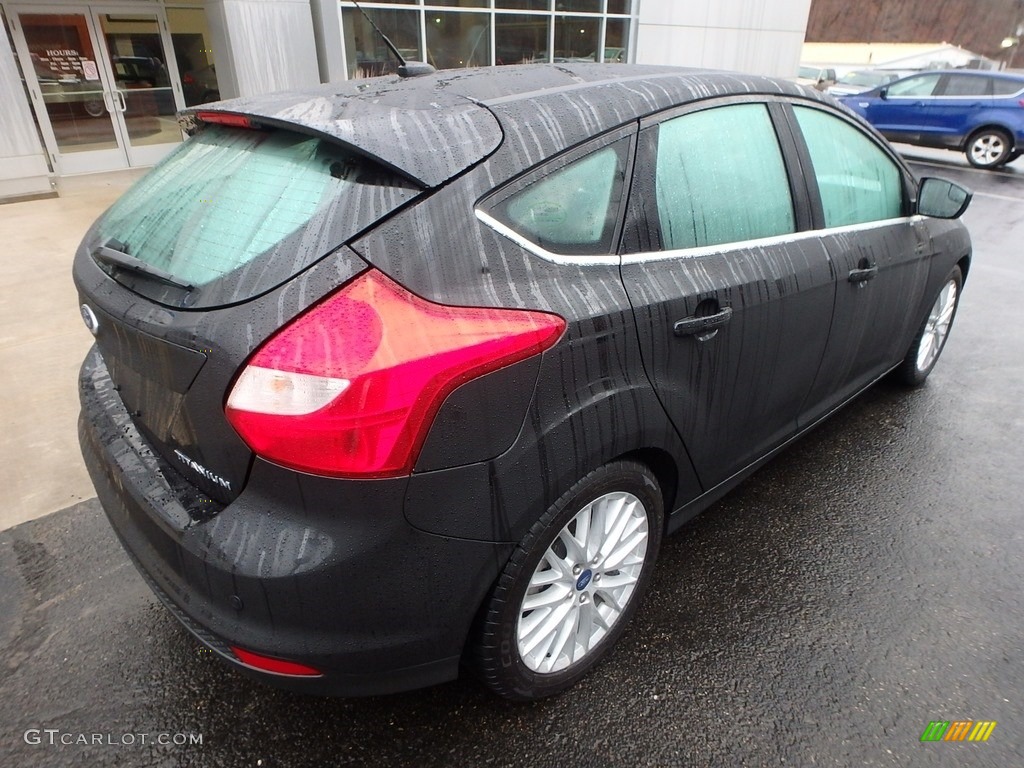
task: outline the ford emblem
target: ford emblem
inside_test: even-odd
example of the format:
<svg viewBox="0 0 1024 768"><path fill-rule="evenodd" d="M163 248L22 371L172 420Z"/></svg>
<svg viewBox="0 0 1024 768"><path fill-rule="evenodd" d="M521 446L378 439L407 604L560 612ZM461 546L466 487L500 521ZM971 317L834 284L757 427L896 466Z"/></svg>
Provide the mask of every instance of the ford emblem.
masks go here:
<svg viewBox="0 0 1024 768"><path fill-rule="evenodd" d="M86 304L82 304L80 309L83 320L88 330L96 337L99 327L99 322L93 310Z"/></svg>

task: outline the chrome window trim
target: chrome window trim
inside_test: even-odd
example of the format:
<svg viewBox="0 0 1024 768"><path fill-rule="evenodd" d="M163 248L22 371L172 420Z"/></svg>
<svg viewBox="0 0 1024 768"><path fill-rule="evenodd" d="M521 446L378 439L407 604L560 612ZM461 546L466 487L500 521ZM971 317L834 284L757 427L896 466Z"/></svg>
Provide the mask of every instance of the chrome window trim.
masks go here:
<svg viewBox="0 0 1024 768"><path fill-rule="evenodd" d="M912 224L924 221L925 217L919 214L837 227L802 231L769 237L691 248L618 255L605 254L599 255L569 255L553 253L534 243L476 207L474 211L478 220L500 235L510 240L534 255L549 262L561 265L623 266L643 263L704 257L739 250L750 250L812 239L871 230L903 223Z"/></svg>
<svg viewBox="0 0 1024 768"><path fill-rule="evenodd" d="M620 265L620 256L613 254L587 255L571 255L554 253L543 248L483 211L479 208L475 208L474 212L478 220L500 235L505 237L537 257L556 264L565 265L587 265L616 266Z"/></svg>
<svg viewBox="0 0 1024 768"><path fill-rule="evenodd" d="M693 248L631 254L623 254L622 266L661 261L704 257L739 250L751 250L807 240L872 230L904 223L913 224L924 220L924 216L918 214L911 216L894 218L824 229L807 230L781 235Z"/></svg>

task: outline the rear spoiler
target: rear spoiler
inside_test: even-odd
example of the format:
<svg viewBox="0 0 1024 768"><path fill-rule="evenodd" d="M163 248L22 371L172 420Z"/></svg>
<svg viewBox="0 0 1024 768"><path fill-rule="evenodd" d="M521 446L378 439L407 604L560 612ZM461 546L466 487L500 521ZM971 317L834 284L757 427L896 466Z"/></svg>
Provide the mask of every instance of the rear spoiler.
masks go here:
<svg viewBox="0 0 1024 768"><path fill-rule="evenodd" d="M328 91L274 94L258 97L249 97L190 108L179 113L179 122L185 134L192 135L210 123L257 129L280 128L321 137L369 159L425 188L438 187L489 156L501 143L503 135L500 125L489 109L466 98L430 88L392 90L387 101L371 93L349 96Z"/></svg>

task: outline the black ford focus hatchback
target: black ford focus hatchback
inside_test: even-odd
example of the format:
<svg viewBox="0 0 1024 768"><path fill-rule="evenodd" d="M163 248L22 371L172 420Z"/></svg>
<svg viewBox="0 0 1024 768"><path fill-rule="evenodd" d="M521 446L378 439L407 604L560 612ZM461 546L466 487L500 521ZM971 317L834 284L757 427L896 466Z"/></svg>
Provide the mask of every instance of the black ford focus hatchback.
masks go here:
<svg viewBox="0 0 1024 768"><path fill-rule="evenodd" d="M407 79L391 77L217 103L182 115L191 138L127 192L87 233L73 266L84 317L97 342L82 366L80 441L97 493L123 545L154 591L199 641L242 671L299 691L353 695L398 691L452 679L464 663L500 695L528 700L565 690L608 653L642 600L662 539L741 481L780 449L886 374L921 385L943 350L970 262L970 241L958 218L970 200L966 190L938 179L917 180L874 130L821 95L790 83L726 73L617 65L566 64L448 72Z"/></svg>

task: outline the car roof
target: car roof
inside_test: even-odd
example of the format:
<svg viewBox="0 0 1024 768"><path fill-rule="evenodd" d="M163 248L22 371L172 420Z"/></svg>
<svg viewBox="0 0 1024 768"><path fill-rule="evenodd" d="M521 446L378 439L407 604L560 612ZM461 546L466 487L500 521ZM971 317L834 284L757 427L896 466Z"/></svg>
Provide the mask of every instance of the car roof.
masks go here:
<svg viewBox="0 0 1024 768"><path fill-rule="evenodd" d="M554 153L623 124L670 107L702 99L733 94L788 94L822 101L821 94L788 81L721 71L621 64L567 63L563 64L534 64L449 70L413 78L389 76L327 84L313 88L240 98L188 108L181 115L184 128L191 133L204 121L202 113L218 112L247 115L266 125L295 128L325 136L375 160L426 187L436 187L493 153L506 139L519 146L524 169Z"/></svg>
<svg viewBox="0 0 1024 768"><path fill-rule="evenodd" d="M917 71L907 73L906 77L925 75L963 75L975 77L989 77L1008 80L1024 82L1024 75L1016 72L993 70L961 69L929 69Z"/></svg>

